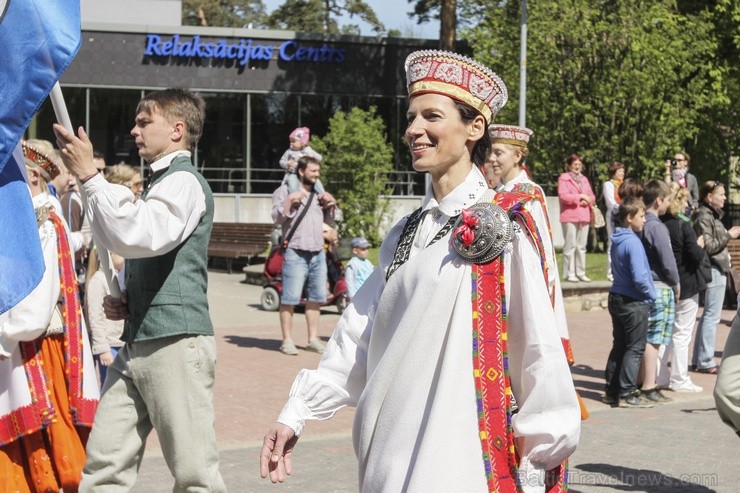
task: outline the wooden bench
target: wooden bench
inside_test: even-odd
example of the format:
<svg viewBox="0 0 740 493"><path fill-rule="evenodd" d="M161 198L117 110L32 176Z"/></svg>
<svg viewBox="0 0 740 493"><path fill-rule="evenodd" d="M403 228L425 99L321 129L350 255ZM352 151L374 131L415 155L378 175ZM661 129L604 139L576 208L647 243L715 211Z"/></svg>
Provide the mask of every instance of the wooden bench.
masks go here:
<svg viewBox="0 0 740 493"><path fill-rule="evenodd" d="M236 223L214 222L208 248L208 257L225 258L228 272L232 273L232 263L233 259L245 258L250 259L263 253L270 247L270 236L273 230L273 223Z"/></svg>

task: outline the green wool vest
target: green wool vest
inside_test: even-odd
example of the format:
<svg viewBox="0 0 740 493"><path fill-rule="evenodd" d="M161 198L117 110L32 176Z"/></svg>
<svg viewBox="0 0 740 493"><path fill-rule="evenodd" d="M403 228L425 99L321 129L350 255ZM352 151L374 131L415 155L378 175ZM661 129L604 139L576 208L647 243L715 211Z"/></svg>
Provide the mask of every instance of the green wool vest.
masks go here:
<svg viewBox="0 0 740 493"><path fill-rule="evenodd" d="M196 177L205 195L206 211L193 233L182 243L169 252L155 257L126 260L126 282L129 316L125 324L122 340L129 342L149 340L185 334L213 335L213 328L209 313L207 294L207 250L213 222L214 204L211 189L201 174L196 171L188 157L182 156L174 159L168 168L155 173L152 177L152 186L174 172L187 172ZM146 199L149 189L142 194L142 199Z"/></svg>

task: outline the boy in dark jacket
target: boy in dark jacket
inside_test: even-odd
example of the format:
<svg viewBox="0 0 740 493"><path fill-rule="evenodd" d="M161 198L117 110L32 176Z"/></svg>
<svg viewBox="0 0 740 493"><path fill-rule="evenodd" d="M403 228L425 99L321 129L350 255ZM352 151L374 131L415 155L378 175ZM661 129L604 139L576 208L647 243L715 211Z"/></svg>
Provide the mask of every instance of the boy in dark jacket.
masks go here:
<svg viewBox="0 0 740 493"><path fill-rule="evenodd" d="M646 347L642 365L642 392L645 398L657 403L661 403L671 401L657 387L658 357L661 346L666 347L670 342L674 324L676 300L680 298L680 281L676 261L672 250L670 234L666 226L660 221L659 216L665 214L670 204L670 187L664 182L654 179L647 182L644 188L642 197L646 206L645 223L641 236L642 242L646 252L657 297L650 305Z"/></svg>
<svg viewBox="0 0 740 493"><path fill-rule="evenodd" d="M606 380L606 391L603 399L605 403L628 408L652 407L653 403L641 396L637 386L637 376L645 349L648 324L649 308L648 303L657 297L645 251L639 238L636 233L642 230L645 222L645 206L640 198L629 196L624 199L617 214L618 227L612 237L612 246L610 252L614 281L609 294L608 306L613 325L613 345L608 358L605 374Z"/></svg>

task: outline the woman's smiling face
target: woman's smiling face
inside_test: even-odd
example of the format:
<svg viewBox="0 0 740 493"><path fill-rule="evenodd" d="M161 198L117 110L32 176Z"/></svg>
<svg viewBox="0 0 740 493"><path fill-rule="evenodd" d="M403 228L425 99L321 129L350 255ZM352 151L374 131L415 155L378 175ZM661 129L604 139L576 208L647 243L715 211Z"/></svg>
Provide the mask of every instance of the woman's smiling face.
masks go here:
<svg viewBox="0 0 740 493"><path fill-rule="evenodd" d="M430 93L415 96L410 99L407 115L408 125L405 134L406 140L411 150L413 168L420 172L429 172L434 176L441 176L447 173L451 168L460 163L470 164L470 150L468 146L470 139L470 126L462 121L458 108L450 97Z"/></svg>

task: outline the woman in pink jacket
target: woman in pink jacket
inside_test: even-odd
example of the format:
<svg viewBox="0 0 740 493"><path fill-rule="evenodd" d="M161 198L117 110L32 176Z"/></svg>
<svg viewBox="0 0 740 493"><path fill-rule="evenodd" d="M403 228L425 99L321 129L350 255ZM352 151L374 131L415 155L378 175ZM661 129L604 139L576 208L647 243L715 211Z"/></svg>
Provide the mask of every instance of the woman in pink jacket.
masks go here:
<svg viewBox="0 0 740 493"><path fill-rule="evenodd" d="M558 182L558 192L560 207L560 219L563 229L564 242L563 251L563 275L566 281L573 282L583 281L587 282L592 280L586 276L586 247L590 222L591 212L590 208L595 202L595 196L587 177L582 174L583 165L581 156L574 154L566 158L566 171L560 175Z"/></svg>

